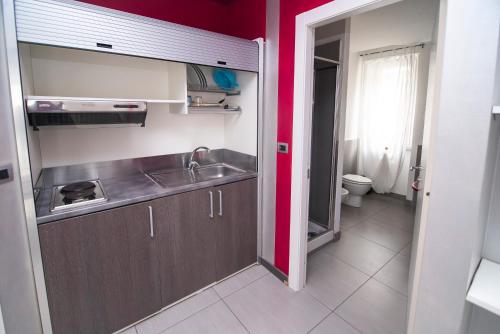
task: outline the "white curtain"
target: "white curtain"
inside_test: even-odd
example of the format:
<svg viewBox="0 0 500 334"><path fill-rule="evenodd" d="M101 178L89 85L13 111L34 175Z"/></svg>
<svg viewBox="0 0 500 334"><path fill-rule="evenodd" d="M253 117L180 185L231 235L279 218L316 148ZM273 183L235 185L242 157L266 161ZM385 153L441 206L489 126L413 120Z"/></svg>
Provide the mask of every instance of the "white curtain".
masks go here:
<svg viewBox="0 0 500 334"><path fill-rule="evenodd" d="M411 147L417 88L418 64L419 53L414 47L400 50L362 56L359 64L355 98L354 111L357 115L359 140L357 171L358 175L364 175L372 179L372 187L378 193L387 193L393 188L402 167L405 150Z"/></svg>

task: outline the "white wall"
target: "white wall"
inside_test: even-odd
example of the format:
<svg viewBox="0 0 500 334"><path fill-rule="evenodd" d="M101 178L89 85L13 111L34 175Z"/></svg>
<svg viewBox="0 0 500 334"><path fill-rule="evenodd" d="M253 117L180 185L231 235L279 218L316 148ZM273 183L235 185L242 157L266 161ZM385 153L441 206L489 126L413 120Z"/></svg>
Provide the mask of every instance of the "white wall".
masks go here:
<svg viewBox="0 0 500 334"><path fill-rule="evenodd" d="M42 161L40 144L39 133L33 130L33 128L29 126L27 118L26 120L28 148L30 159L30 165L32 173L32 182L35 184L41 172L42 166ZM30 58L31 60L31 51L29 46L25 44L19 44L20 64L22 85L23 95L25 96L34 94L34 86L32 68Z"/></svg>
<svg viewBox="0 0 500 334"><path fill-rule="evenodd" d="M264 102L263 121L263 148L262 157L263 161L262 182L263 186L262 201L262 258L274 265L275 253L275 225L276 209L275 205L276 201L276 170L277 136L278 78L279 27L279 16L280 0L266 0L266 29L264 73Z"/></svg>
<svg viewBox="0 0 500 334"><path fill-rule="evenodd" d="M358 138L355 115L353 108L356 82L358 75L359 53L363 51L378 49L399 45L407 45L420 42L428 42L432 40L438 1L434 0L408 0L362 14L351 18L348 74L346 123L345 128L345 140L353 145L346 145L346 148L350 147L357 148L355 144ZM428 51L422 53L422 60L419 73L419 78L421 86L417 94L417 101L416 120L421 122L416 127L420 136L420 144L423 125L423 116L425 109L425 89L427 85ZM411 157L405 156L402 173L398 178L397 183L393 191L403 195L407 195L408 171ZM346 149L344 153L345 166L351 169L353 164L353 153ZM412 152L408 151L407 155Z"/></svg>
<svg viewBox="0 0 500 334"><path fill-rule="evenodd" d="M238 105L243 109L240 115L224 115L224 146L228 149L256 156L257 154L257 145L258 135L256 126L257 122L258 94L258 76L253 73L247 72L238 72L238 81L240 85L245 91L245 93L231 97L231 104Z"/></svg>
<svg viewBox="0 0 500 334"><path fill-rule="evenodd" d="M481 222L487 221L486 226L482 225L482 229L485 230L485 235L478 235L475 244L474 250L473 265L471 265L471 271L475 268L474 264L478 262L481 256L489 259L500 264L500 208L498 204L500 201L500 122L494 119L491 123L488 148L487 173L492 177L485 177L483 184L484 197L482 201L481 216ZM473 306L469 332L471 334L496 334L500 332L500 316L494 314L477 306ZM497 55L496 76L493 100L493 105L500 105L500 41L499 39Z"/></svg>
<svg viewBox="0 0 500 334"><path fill-rule="evenodd" d="M500 178L500 117L497 116L497 119L492 121L491 125L490 144L491 151L489 157L496 162L494 171L493 172L493 182L488 180L491 187L491 200L488 207L485 211L489 213L488 217L488 222L485 239L483 255L490 260L500 263ZM500 39L499 42L499 48L497 52L496 79L492 105L500 105Z"/></svg>
<svg viewBox="0 0 500 334"><path fill-rule="evenodd" d="M432 179L426 179L426 187L430 194L424 201L428 207L427 215L422 218L420 237L422 244L418 251L421 256L418 260L421 269L417 271L415 279L418 289L413 296L415 304L415 324L410 333L443 334L465 333L468 329L471 307L464 299L479 256L480 247L476 247L481 239L485 224L484 201L489 202L485 185L491 181L491 151L489 147L491 131L491 103L493 95L500 20L500 3L496 0L486 0L478 2L464 0L442 1L443 13L446 17L442 22L442 29L439 33L442 44L438 45L436 67L437 78L432 129L432 143L429 158Z"/></svg>
<svg viewBox="0 0 500 334"><path fill-rule="evenodd" d="M12 181L0 184L0 301L1 305L0 320L0 333L6 333L10 334L25 333L42 334L42 328L33 271L33 260L30 253L30 248L22 187L25 175L21 176L16 139L15 118L12 101L17 106L20 101L16 99L20 96L19 85L10 85L19 83L19 73L16 73L17 65L15 42L15 32L12 20L4 20L4 15L13 17L13 7L4 5L8 2L2 2L0 6L0 141L0 165L12 164ZM19 141L25 141L24 133L17 135ZM21 157L25 157L25 152L21 152ZM9 67L14 70L9 73Z"/></svg>
<svg viewBox="0 0 500 334"><path fill-rule="evenodd" d="M129 126L56 127L41 127L39 134L42 162L43 167L49 167L82 163L186 152L200 145L208 146L213 149L225 147L256 156L257 140L257 74L239 71L237 75L244 93L239 97L235 97L241 105L243 111L240 116L208 115L180 115L170 113L169 104L148 104L148 113L145 127ZM179 89L185 82L185 64L93 52L31 45L31 65L34 77L34 95L133 98L168 99L185 99L185 90Z"/></svg>

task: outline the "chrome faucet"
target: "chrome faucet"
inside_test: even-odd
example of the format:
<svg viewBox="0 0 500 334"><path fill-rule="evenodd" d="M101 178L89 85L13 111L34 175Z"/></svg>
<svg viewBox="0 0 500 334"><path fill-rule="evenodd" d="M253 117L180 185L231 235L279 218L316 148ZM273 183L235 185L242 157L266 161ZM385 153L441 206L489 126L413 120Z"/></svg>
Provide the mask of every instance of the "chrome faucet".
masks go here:
<svg viewBox="0 0 500 334"><path fill-rule="evenodd" d="M202 150L210 151L211 150L207 147L203 146L200 146L196 148L191 152L188 162L187 160L187 168L191 171L200 166L198 162L194 160L194 155L195 155L197 151Z"/></svg>

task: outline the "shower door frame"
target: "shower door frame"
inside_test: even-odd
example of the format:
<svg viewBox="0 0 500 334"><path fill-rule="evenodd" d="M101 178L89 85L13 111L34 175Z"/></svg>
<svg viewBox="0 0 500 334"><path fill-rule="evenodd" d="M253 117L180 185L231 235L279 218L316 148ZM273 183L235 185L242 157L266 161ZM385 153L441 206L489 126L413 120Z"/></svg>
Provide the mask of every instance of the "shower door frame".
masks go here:
<svg viewBox="0 0 500 334"><path fill-rule="evenodd" d="M334 229L335 224L336 210L337 179L339 131L339 123L341 96L341 87L343 67L345 32L344 34L336 35L316 41L314 46L315 47L339 41L339 60L332 60L332 66L336 66L335 98L334 107L334 119L332 139L332 156L331 161L329 207L327 231L315 237L308 241L307 252L310 252L335 239L339 232ZM313 72L313 82L315 82L316 69ZM313 124L313 117L311 120L311 132ZM315 58L315 60L322 61L326 61L321 59ZM313 97L315 88L313 87ZM312 108L314 115L314 106ZM310 161L309 170L311 164ZM311 144L312 147L312 139ZM310 173L309 178L310 181Z"/></svg>

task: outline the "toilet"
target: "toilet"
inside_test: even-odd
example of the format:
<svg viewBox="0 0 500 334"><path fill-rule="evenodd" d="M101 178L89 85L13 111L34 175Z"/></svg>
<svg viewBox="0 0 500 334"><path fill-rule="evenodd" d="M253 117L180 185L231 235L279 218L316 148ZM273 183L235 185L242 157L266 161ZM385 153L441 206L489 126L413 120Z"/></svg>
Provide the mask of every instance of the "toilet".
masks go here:
<svg viewBox="0 0 500 334"><path fill-rule="evenodd" d="M362 203L362 198L371 188L372 180L366 177L358 175L350 174L345 174L342 178L343 187L348 191L348 195L343 202L344 204L355 207L361 207Z"/></svg>
<svg viewBox="0 0 500 334"><path fill-rule="evenodd" d="M343 204L347 198L349 194L349 191L346 189L342 187L341 192L341 200Z"/></svg>

